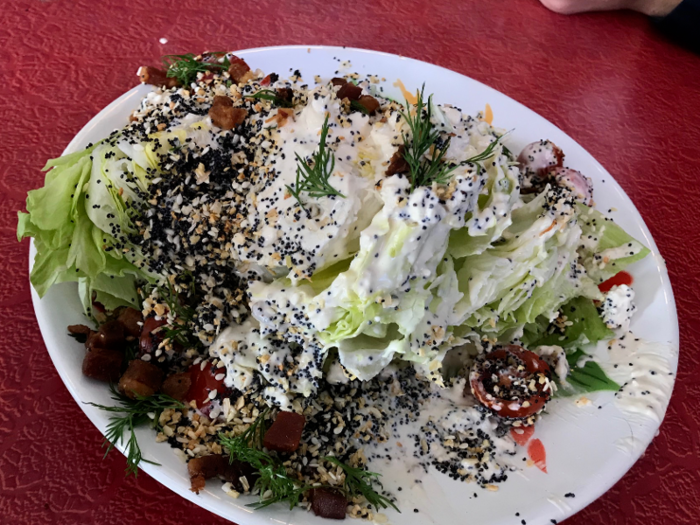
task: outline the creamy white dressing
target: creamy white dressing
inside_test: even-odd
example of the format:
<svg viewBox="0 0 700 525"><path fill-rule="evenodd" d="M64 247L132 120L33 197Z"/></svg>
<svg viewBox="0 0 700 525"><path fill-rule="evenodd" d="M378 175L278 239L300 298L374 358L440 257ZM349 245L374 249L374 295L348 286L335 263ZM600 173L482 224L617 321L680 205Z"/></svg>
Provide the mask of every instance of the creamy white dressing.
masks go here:
<svg viewBox="0 0 700 525"><path fill-rule="evenodd" d="M550 346L542 345L532 350L551 363L556 374L562 382L566 383L566 378L570 370L566 357L566 354L562 347L555 345ZM581 366L577 362L577 366Z"/></svg>
<svg viewBox="0 0 700 525"><path fill-rule="evenodd" d="M596 254L601 257L604 262L610 260L623 258L635 255L641 251L643 247L639 242L632 242L621 246L606 249Z"/></svg>
<svg viewBox="0 0 700 525"><path fill-rule="evenodd" d="M560 512L564 515L568 515L572 512L572 508L566 501L563 497L554 495L552 495L547 498L547 501L555 507Z"/></svg>
<svg viewBox="0 0 700 525"><path fill-rule="evenodd" d="M648 417L660 423L664 415L672 390L675 376L673 372L670 359L677 353L677 349L664 344L650 342L636 338L629 332L616 338L609 343L609 360L601 360L601 365L609 377L623 386L615 395L617 406L623 411Z"/></svg>
<svg viewBox="0 0 700 525"><path fill-rule="evenodd" d="M628 331L631 319L636 309L634 302L635 293L631 287L623 284L614 286L606 293L602 305L602 309L601 316L607 327L614 330Z"/></svg>
<svg viewBox="0 0 700 525"><path fill-rule="evenodd" d="M515 457L516 447L515 443L507 433L502 437L496 437L498 423L494 417L486 416L476 408L476 400L469 394L465 395L466 378L459 378L452 385L442 388L432 384L429 388L430 394L428 398L421 402L420 408L409 428L400 428L397 441L403 445L392 447L392 454L398 455L408 471L417 470L423 456L415 453L417 449L422 449L426 458L431 457L439 461L454 461L456 456L455 451L450 443L466 439L476 439L478 432L483 432L484 439L477 439L479 446L489 447L493 451L481 457L480 464L473 455L459 461L462 474L473 474L480 468L479 474L488 479L493 475L498 476L509 470L515 470L521 467ZM392 397L404 395L398 385L389 382L386 389L393 394L385 402L390 408ZM429 437L420 431L418 445L408 445L415 440L411 431L426 428L436 430Z"/></svg>

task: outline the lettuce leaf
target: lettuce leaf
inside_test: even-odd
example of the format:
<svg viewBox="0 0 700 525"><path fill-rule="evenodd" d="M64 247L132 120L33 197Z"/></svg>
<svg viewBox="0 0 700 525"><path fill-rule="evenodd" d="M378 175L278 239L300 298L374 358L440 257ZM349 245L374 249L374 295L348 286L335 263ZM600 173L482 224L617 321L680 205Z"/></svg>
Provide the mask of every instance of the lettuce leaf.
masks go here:
<svg viewBox="0 0 700 525"><path fill-rule="evenodd" d="M579 265L577 251L581 235L575 211L569 208L568 214L552 215L548 192L546 191L512 212L512 224L503 233L502 238L482 253L457 261L459 289L464 295L457 305L457 313L467 327L498 335L516 331L541 316L552 319L561 305L576 296L599 297L600 293Z"/></svg>
<svg viewBox="0 0 700 525"><path fill-rule="evenodd" d="M500 163L492 162L484 165L487 174L487 178L481 195L479 195L477 209L467 214L464 227L452 231L449 240L448 253L457 259L482 253L492 245L512 223L511 210L519 198L517 173L510 168ZM499 155L503 147L500 143L496 148L495 154Z"/></svg>
<svg viewBox="0 0 700 525"><path fill-rule="evenodd" d="M577 363L581 358L585 358L587 354L582 350L578 350L566 357L570 367L570 370L565 383L560 383L557 394L561 396L567 396L600 391L619 391L620 385L608 377L602 369L599 364L591 360L586 360L584 365L578 368Z"/></svg>
<svg viewBox="0 0 700 525"><path fill-rule="evenodd" d="M563 333L559 331L552 333L546 332L550 325L549 320L543 317L538 318L536 322L526 326L522 339L523 343L527 346L532 347L543 345L557 345L567 349L581 349L584 345L594 344L599 341L611 338L614 334L604 323L598 313L597 309L591 300L585 297L576 297L561 307L561 312L571 324L564 329Z"/></svg>
<svg viewBox="0 0 700 525"><path fill-rule="evenodd" d="M133 227L125 213L118 213L124 206L123 198L106 175L103 165L93 162L93 156L103 162L110 156L118 159L124 156L117 148L100 143L83 150L48 162L43 170L47 170L44 187L28 192L27 213L18 212L17 240L32 236L37 251L30 279L39 296L43 297L53 284L64 282L78 282L82 301L86 314L91 314L91 298L94 292L107 308L125 305L138 306L134 281L149 278L134 264L138 252L132 251L132 261L127 259L117 240L111 233L115 225L123 231L130 231ZM117 212L107 223L102 221L112 212ZM98 191L101 186L106 191Z"/></svg>
<svg viewBox="0 0 700 525"><path fill-rule="evenodd" d="M582 231L581 245L579 249L579 255L588 275L598 284L608 279L624 269L631 264L644 258L651 252L644 246L628 234L619 226L599 212L579 203L580 217L580 223Z"/></svg>
<svg viewBox="0 0 700 525"><path fill-rule="evenodd" d="M550 322L545 318L538 318L537 322L525 327L525 331L522 338L523 344L527 347L547 346L556 345L566 349L570 371L565 381L559 381L558 395L566 396L604 390L618 391L619 385L610 379L596 362L586 358L587 354L584 348L603 340L611 338L614 334L604 323L598 313L597 309L591 300L584 297L576 297L561 308L561 312L571 324L566 327L563 333L559 331L550 334ZM576 366L583 357L585 361L582 366Z"/></svg>

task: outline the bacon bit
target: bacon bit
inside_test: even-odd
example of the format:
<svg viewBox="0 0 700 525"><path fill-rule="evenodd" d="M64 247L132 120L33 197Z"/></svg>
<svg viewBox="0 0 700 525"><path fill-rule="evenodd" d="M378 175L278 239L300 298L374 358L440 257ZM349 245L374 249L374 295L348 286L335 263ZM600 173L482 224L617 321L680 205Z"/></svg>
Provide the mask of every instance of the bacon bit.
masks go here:
<svg viewBox="0 0 700 525"><path fill-rule="evenodd" d="M212 106L216 106L231 107L233 106L233 102L229 97L225 96L216 95L213 99Z"/></svg>
<svg viewBox="0 0 700 525"><path fill-rule="evenodd" d="M250 68L246 62L242 59L235 56L230 57L230 66L228 70L231 79L236 83L241 83L244 77L250 70Z"/></svg>
<svg viewBox="0 0 700 525"><path fill-rule="evenodd" d="M165 123L161 123L157 125L157 129L160 131L163 131L165 128L166 130L167 124Z"/></svg>
<svg viewBox="0 0 700 525"><path fill-rule="evenodd" d="M242 123L247 116L247 111L242 108L236 108L220 105L213 105L209 111L209 115L214 125L223 129L228 130L232 129Z"/></svg>
<svg viewBox="0 0 700 525"><path fill-rule="evenodd" d="M294 451L298 448L305 423L305 416L296 413L283 411L278 413L277 417L264 436L264 446L270 450L289 453Z"/></svg>
<svg viewBox="0 0 700 525"><path fill-rule="evenodd" d="M166 88L170 88L180 86L180 82L176 78L167 76L167 72L158 68L148 66L144 66L138 69L137 75L142 83Z"/></svg>
<svg viewBox="0 0 700 525"><path fill-rule="evenodd" d="M345 495L335 490L323 488L317 488L309 491L311 503L311 509L315 515L323 518L340 520L345 519L348 503Z"/></svg>
<svg viewBox="0 0 700 525"><path fill-rule="evenodd" d="M292 102L294 94L293 90L290 88L279 88L276 90L277 96L278 98L283 101L288 102Z"/></svg>
<svg viewBox="0 0 700 525"><path fill-rule="evenodd" d="M138 117L132 112L129 116L129 122L134 122L138 120Z"/></svg>
<svg viewBox="0 0 700 525"><path fill-rule="evenodd" d="M124 191L123 187L120 187L118 192L120 196L122 196L124 192Z"/></svg>
<svg viewBox="0 0 700 525"><path fill-rule="evenodd" d="M136 399L137 396L148 397L156 393L160 388L163 382L163 372L155 365L140 359L133 359L129 364L127 369L120 379L118 385L119 391L123 394L132 399Z"/></svg>
<svg viewBox="0 0 700 525"><path fill-rule="evenodd" d="M531 438L534 432L534 426L524 426L526 427L512 428L511 431L511 436L514 440L519 446L525 446Z"/></svg>
<svg viewBox="0 0 700 525"><path fill-rule="evenodd" d="M546 453L543 443L538 439L534 439L529 443L527 451L529 457L533 462L535 466L543 472L547 474L546 461Z"/></svg>
<svg viewBox="0 0 700 525"><path fill-rule="evenodd" d="M282 127L287 123L288 118L294 119L294 110L290 108L278 108L277 113L272 117L271 117L264 121L267 123L274 121L277 125L278 129Z"/></svg>
<svg viewBox="0 0 700 525"><path fill-rule="evenodd" d="M493 112L491 106L487 103L485 106L485 110L483 120L490 125L492 124L493 118Z"/></svg>
<svg viewBox="0 0 700 525"><path fill-rule="evenodd" d="M351 101L358 101L362 93L362 88L353 84L349 82L341 86L337 93L337 97L342 100L346 98Z"/></svg>
<svg viewBox="0 0 700 525"><path fill-rule="evenodd" d="M417 102L417 95L412 93L408 91L401 80L398 79L392 84L400 89L406 101L410 104L415 105Z"/></svg>
<svg viewBox="0 0 700 525"><path fill-rule="evenodd" d="M244 84L253 79L256 77L255 73L252 71L247 71L243 76L239 82Z"/></svg>
<svg viewBox="0 0 700 525"><path fill-rule="evenodd" d="M409 170L409 166L403 156L405 149L405 145L400 145L397 150L392 156L390 160L390 163L385 173L387 177L388 176L401 173L407 173Z"/></svg>
<svg viewBox="0 0 700 525"><path fill-rule="evenodd" d="M373 97L369 95L363 95L359 97L358 102L364 107L368 114L373 115L380 106L379 102Z"/></svg>

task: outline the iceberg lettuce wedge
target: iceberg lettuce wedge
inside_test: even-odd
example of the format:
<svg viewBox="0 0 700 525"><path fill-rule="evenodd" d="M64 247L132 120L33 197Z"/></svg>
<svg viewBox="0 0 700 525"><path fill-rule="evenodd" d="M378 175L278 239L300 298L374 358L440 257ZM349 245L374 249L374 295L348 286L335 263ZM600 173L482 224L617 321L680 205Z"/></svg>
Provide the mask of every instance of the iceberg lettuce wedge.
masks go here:
<svg viewBox="0 0 700 525"><path fill-rule="evenodd" d="M628 234L619 226L599 212L580 203L579 209L582 232L581 243L579 254L588 275L598 284L608 279L624 269L631 264L644 258L649 254L650 250Z"/></svg>

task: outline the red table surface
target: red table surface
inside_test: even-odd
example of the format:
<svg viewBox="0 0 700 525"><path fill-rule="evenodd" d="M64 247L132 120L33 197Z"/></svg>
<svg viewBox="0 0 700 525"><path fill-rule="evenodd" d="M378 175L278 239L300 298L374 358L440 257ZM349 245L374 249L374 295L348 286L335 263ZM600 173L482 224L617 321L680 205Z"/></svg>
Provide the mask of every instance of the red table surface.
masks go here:
<svg viewBox="0 0 700 525"><path fill-rule="evenodd" d="M659 435L633 469L603 497L565 523L570 524L696 524L700 522L700 344L699 260L700 256L700 58L664 39L643 16L621 12L564 17L547 11L536 0L328 1L279 2L272 0L233 3L182 1L23 1L3 2L0 10L1 132L0 149L0 317L4 326L0 347L0 522L18 524L63 523L228 523L178 496L143 473L136 479L123 477L124 458L117 452L102 460L101 437L66 391L45 350L31 305L27 269L28 242L15 242L16 211L23 208L26 191L42 184L41 168L47 159L58 156L74 135L103 107L135 84L137 67L167 54L291 44L347 45L405 55L447 67L485 83L522 102L564 130L596 157L616 178L640 210L666 260L675 291L681 326L680 366L674 395Z"/></svg>

